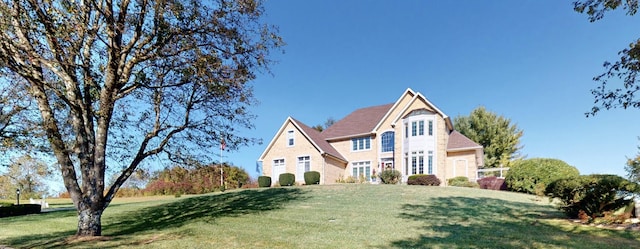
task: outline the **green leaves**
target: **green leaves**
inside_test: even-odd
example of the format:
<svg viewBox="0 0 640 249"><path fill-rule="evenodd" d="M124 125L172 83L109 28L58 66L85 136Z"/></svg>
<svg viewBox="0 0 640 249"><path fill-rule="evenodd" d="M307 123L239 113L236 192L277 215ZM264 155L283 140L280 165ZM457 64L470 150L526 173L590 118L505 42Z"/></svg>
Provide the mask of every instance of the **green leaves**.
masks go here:
<svg viewBox="0 0 640 249"><path fill-rule="evenodd" d="M511 120L486 110L484 107L478 107L468 116L459 116L454 119L454 128L462 134L466 136L470 139L484 147L485 159L485 168L505 167L509 167L511 161L522 157L519 154L521 148L520 139L524 133L515 124L511 124Z"/></svg>

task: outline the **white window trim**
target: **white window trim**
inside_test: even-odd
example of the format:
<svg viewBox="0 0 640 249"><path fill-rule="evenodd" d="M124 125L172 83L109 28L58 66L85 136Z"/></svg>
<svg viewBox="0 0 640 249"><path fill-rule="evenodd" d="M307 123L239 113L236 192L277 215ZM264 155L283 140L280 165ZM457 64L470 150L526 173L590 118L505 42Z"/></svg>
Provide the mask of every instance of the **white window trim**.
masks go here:
<svg viewBox="0 0 640 249"><path fill-rule="evenodd" d="M369 137L364 137L352 138L351 141L350 148L351 152L360 152L369 151L373 148L373 144L371 136L367 136ZM364 148L364 144L363 146L363 149L358 149L354 150L353 147L354 140L358 141L358 140L362 138L368 138L369 140L369 148Z"/></svg>
<svg viewBox="0 0 640 249"><path fill-rule="evenodd" d="M287 147L294 147L295 145L295 131L292 129L287 131L286 143ZM288 142L291 140L293 140L293 143L291 144ZM291 134L291 138L290 136Z"/></svg>

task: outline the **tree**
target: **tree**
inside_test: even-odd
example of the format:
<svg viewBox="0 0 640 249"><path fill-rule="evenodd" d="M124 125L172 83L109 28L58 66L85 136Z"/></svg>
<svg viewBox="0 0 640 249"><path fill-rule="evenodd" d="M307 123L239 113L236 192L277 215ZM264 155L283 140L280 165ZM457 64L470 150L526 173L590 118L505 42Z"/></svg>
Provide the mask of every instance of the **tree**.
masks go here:
<svg viewBox="0 0 640 249"><path fill-rule="evenodd" d="M336 122L335 119L334 119L330 117L330 118L327 119L323 125L319 124L312 127L311 128L316 130L320 132L327 129L328 128Z"/></svg>
<svg viewBox="0 0 640 249"><path fill-rule="evenodd" d="M12 161L14 161L3 176L5 180L1 181L3 190L0 196L5 196L12 195L16 189L20 189L22 198L38 198L46 192L45 178L52 174L52 173L48 166L42 161L28 155L24 155Z"/></svg>
<svg viewBox="0 0 640 249"><path fill-rule="evenodd" d="M602 64L606 71L592 79L601 84L590 92L595 96L595 104L591 111L586 113L587 116L593 116L603 108L608 110L614 108L640 108L640 99L635 95L640 89L640 85L637 78L640 71L640 39L630 42L629 47L618 52L620 59L612 63L607 61ZM584 1L574 1L574 10L578 12L587 14L590 22L594 22L603 18L606 12L615 10L621 8L625 10L627 15L635 15L638 9L639 0L584 0ZM609 80L616 78L622 79L622 86L615 87L611 88ZM619 81L615 80L614 84Z"/></svg>
<svg viewBox="0 0 640 249"><path fill-rule="evenodd" d="M0 82L7 81L2 86L21 86L36 105L41 119L39 129L46 134L48 147L60 166L64 184L78 212L78 236L101 236L101 216L121 186L143 161L151 157L164 158L177 162L193 160L210 161L207 148L217 148L223 138L230 151L259 141L236 134L238 129L252 128L253 116L246 109L255 102L249 82L256 78L256 71L267 70L271 64L270 53L284 45L273 27L262 23L263 6L260 0L215 0L203 2L195 0L136 0L72 1L0 0ZM105 185L105 172L108 168L123 169L112 185Z"/></svg>
<svg viewBox="0 0 640 249"><path fill-rule="evenodd" d="M459 116L454 119L454 128L465 136L484 147L484 163L486 168L507 167L511 165L513 160L522 158L520 151L522 147L520 144L520 139L524 133L515 124L511 124L511 120L486 110L484 107L478 107L471 112L469 116Z"/></svg>
<svg viewBox="0 0 640 249"><path fill-rule="evenodd" d="M627 158L627 162L625 166L625 171L627 171L627 176L629 180L638 183L640 183L640 151L635 157L631 158ZM638 146L639 151L640 150L640 146Z"/></svg>

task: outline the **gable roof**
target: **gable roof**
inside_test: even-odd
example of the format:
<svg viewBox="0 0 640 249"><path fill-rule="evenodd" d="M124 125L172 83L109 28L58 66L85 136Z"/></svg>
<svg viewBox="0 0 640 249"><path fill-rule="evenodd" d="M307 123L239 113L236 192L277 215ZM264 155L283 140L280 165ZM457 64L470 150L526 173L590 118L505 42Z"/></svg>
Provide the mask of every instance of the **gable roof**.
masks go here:
<svg viewBox="0 0 640 249"><path fill-rule="evenodd" d="M380 120L386 115L395 103L388 104L358 109L348 115L344 118L333 124L321 133L325 139L330 140L356 136L361 135L367 135L373 133Z"/></svg>
<svg viewBox="0 0 640 249"><path fill-rule="evenodd" d="M484 148L459 132L455 130L454 130L450 133L447 147L447 151L457 151L464 150L480 149Z"/></svg>
<svg viewBox="0 0 640 249"><path fill-rule="evenodd" d="M336 158L345 161L343 162L348 162L337 150L326 141L319 131L316 130L295 119L289 118L293 121L294 125L297 125L302 131L305 136L319 151L322 154L327 154Z"/></svg>
<svg viewBox="0 0 640 249"><path fill-rule="evenodd" d="M412 89L408 88L403 96L409 94L413 95L413 97L408 104L404 106L401 112L399 112L397 116L392 122L392 126L393 125L405 116L408 109L413 103L420 99L428 106L432 108L438 114L442 116L449 131L453 131L453 126L451 121L449 117L426 98L425 96L418 92L414 92ZM396 101L400 103L400 100Z"/></svg>
<svg viewBox="0 0 640 249"><path fill-rule="evenodd" d="M274 144L276 139L282 134L284 130L288 123L291 123L314 147L321 154L326 154L344 162L348 162L335 148L328 143L318 131L295 119L291 117L288 117L283 124L276 134L272 139L260 157L259 161L263 160L266 154Z"/></svg>

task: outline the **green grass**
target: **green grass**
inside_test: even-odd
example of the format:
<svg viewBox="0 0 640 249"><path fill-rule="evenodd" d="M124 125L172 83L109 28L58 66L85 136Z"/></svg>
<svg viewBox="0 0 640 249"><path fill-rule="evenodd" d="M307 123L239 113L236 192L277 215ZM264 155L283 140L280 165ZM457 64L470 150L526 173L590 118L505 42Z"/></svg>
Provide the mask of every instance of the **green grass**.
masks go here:
<svg viewBox="0 0 640 249"><path fill-rule="evenodd" d="M116 200L105 212L103 219L103 237L87 241L70 239L75 232L76 219L74 211L61 211L43 214L0 219L0 245L18 248L29 247L48 248L52 247L75 248L290 248L636 248L640 247L640 232L612 230L579 225L562 219L562 215L545 200L536 200L535 196L513 193L464 188L385 185L343 184L339 185L277 188L229 191L224 193L194 196L126 199Z"/></svg>

